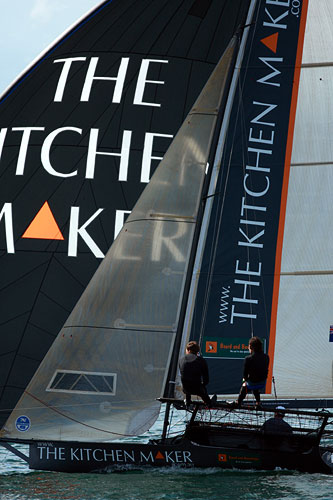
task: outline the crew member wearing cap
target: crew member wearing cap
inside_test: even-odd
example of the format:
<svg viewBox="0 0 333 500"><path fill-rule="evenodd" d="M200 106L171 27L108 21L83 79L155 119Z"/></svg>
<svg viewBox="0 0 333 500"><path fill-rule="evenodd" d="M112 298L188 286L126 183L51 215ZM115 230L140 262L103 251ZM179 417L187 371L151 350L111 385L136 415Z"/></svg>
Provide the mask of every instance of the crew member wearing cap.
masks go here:
<svg viewBox="0 0 333 500"><path fill-rule="evenodd" d="M281 406L276 407L274 417L270 418L263 424L262 429L265 432L277 434L292 434L292 427L283 419L284 415L285 407Z"/></svg>

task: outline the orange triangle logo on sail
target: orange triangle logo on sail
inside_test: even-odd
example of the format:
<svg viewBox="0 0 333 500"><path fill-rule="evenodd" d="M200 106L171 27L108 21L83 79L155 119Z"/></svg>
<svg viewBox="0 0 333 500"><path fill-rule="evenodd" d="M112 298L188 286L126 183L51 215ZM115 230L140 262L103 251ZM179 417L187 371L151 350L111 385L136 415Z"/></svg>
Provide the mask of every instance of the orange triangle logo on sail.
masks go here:
<svg viewBox="0 0 333 500"><path fill-rule="evenodd" d="M158 451L155 457L155 459L162 459L164 460L165 458L163 454L159 451Z"/></svg>
<svg viewBox="0 0 333 500"><path fill-rule="evenodd" d="M49 206L48 202L46 201L24 233L22 238L41 239L58 240L65 240L54 217Z"/></svg>
<svg viewBox="0 0 333 500"><path fill-rule="evenodd" d="M261 39L261 42L266 46L272 51L273 51L275 54L277 49L278 37L279 33L277 32L265 38Z"/></svg>

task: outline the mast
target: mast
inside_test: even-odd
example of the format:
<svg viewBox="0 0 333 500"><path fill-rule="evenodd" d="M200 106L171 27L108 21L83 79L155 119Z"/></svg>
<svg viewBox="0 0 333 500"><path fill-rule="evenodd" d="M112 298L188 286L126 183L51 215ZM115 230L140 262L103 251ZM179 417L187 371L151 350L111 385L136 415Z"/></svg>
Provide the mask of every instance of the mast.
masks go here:
<svg viewBox="0 0 333 500"><path fill-rule="evenodd" d="M178 368L178 363L180 352L182 352L184 324L188 309L190 295L190 291L194 266L198 254L197 252L198 244L202 230L202 223L204 216L210 182L212 175L212 170L209 166L213 164L216 150L219 138L219 133L228 96L232 73L237 55L235 50L231 63L229 72L223 94L220 108L218 112L217 125L214 131L214 136L207 164L208 171L202 188L201 201L199 209L192 248L189 263L189 270L187 274L182 304L181 305L180 317L172 356L169 369L168 382L166 385L164 397L174 398L174 392L176 381L176 376ZM238 45L238 39L238 35L235 35L235 40ZM200 109L197 111L200 113Z"/></svg>
<svg viewBox="0 0 333 500"><path fill-rule="evenodd" d="M221 164L222 152L237 84L242 60L244 55L245 46L249 30L249 25L251 24L257 0L252 0L248 12L245 26L239 28L238 32L235 36L238 40L239 48L238 52L234 54L234 58L230 72L221 107L219 111L219 120L215 132L215 139L210 154L210 163L209 175L206 179L203 187L201 209L199 213L195 236L191 254L190 269L187 276L186 291L182 305L181 320L179 324L172 360L170 365L169 384L166 388L165 397L173 397L178 367L179 358L185 350L185 346L189 338L195 299L198 283L197 277L200 269L207 233L212 205L216 187L217 178L223 166Z"/></svg>

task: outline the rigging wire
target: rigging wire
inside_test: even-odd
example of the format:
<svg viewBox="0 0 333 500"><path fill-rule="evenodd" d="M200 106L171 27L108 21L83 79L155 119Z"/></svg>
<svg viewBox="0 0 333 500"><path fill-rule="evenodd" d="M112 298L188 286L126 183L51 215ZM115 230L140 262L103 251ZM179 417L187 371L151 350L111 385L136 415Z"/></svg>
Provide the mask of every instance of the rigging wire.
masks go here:
<svg viewBox="0 0 333 500"><path fill-rule="evenodd" d="M276 389L275 378L273 375L272 380L273 386L275 399L277 402L277 394Z"/></svg>
<svg viewBox="0 0 333 500"><path fill-rule="evenodd" d="M238 121L241 131L240 136L240 140L242 144L242 151L243 159L242 166L244 176L245 174L245 165L249 164L248 137L248 127L246 119L246 113L243 96L244 92L244 84L247 73L249 69L249 61L254 41L254 33L253 33L248 54L248 58L244 65L244 75L238 78L237 82L238 90L237 94L238 98L238 106L235 113L236 115L232 141L228 160L224 166L225 174L220 173L220 188L213 196L220 196L220 200L216 215L219 219L215 219L214 242L212 246L209 262L208 278L206 281L206 288L204 296L204 303L203 312L200 328L199 342L202 343L203 333L206 327L207 313L211 292L211 286L219 241L219 235L222 222L222 216L226 199L226 193L228 181L234 149ZM266 326L266 337L269 337L270 329L269 308L267 304L263 277L261 277L262 300ZM252 316L250 319L251 325L251 336L254 336L254 320ZM245 229L247 237L249 233L249 224L246 224ZM258 261L261 261L261 252L258 247ZM251 299L252 297L252 290L249 286L249 293ZM253 308L251 301L249 305L252 314ZM257 220L256 212L251 219ZM245 209L246 213L244 218L247 220L247 214L248 209ZM257 19L249 25L256 25ZM249 247L247 249L248 260L249 262ZM275 387L274 385L275 399L277 399ZM243 193L246 201L247 194ZM256 14L259 15L259 9ZM222 181L225 184L221 186Z"/></svg>
<svg viewBox="0 0 333 500"><path fill-rule="evenodd" d="M219 179L220 189L211 196L218 196L218 209L217 207L213 232L214 236L214 242L212 246L208 260L208 278L206 282L204 297L204 301L202 319L200 327L199 339L199 343L202 344L203 333L205 329L207 315L208 305L212 288L211 286L214 272L214 266L216 261L217 251L222 222L222 217L226 199L226 193L231 166L231 162L234 150L235 139L237 127L236 127L239 115L244 106L242 108L242 94L243 90L240 81L240 77L238 77L237 84L239 91L239 98L238 107L236 112L235 125L231 134L228 126L225 139L225 145L230 139L232 145L230 149L229 157L225 163L221 159L221 171L219 175ZM250 54L253 44L254 34L250 46ZM240 46L240 37L238 33L238 49ZM248 70L248 65L245 65L245 76ZM250 24L256 24L256 21ZM223 186L220 185L223 181Z"/></svg>

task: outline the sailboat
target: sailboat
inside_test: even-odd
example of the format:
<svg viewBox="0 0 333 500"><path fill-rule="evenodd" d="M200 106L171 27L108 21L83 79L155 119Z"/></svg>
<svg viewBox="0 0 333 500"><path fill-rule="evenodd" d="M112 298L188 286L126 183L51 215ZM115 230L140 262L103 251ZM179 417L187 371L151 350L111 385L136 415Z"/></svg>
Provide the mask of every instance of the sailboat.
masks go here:
<svg viewBox="0 0 333 500"><path fill-rule="evenodd" d="M333 447L324 443L332 434L332 367L333 331L329 293L331 280L330 239L323 221L330 221L330 143L326 128L330 124L328 100L330 67L324 48L330 33L329 25L321 24L314 2L254 0L248 3L247 17L233 37L135 206L1 430L0 444L27 461L32 469L77 472L102 471L113 467L164 466L270 469L280 467L304 471L332 473ZM209 391L220 394L214 409L195 402L185 432L168 437L169 407L185 408L178 394L178 362L188 339L197 339L209 364L211 380ZM270 357L270 369L261 411L248 402L241 409L233 409L224 400L237 392L249 337L259 335ZM282 402L286 421L292 426L292 435L284 436L264 433L261 425ZM154 425L162 403L167 407L162 437L145 443L134 440ZM11 446L15 443L29 443L29 457ZM308 97L315 84L317 88L309 102ZM318 30L323 36L317 44Z"/></svg>

